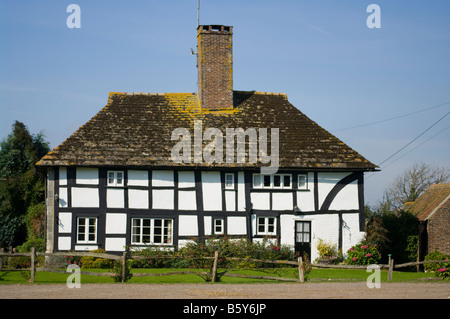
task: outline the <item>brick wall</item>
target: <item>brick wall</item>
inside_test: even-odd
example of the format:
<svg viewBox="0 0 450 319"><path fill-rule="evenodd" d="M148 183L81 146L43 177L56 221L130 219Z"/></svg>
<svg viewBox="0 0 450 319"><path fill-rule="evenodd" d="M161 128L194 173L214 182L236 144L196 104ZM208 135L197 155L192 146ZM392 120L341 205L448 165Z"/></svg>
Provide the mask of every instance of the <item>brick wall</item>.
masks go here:
<svg viewBox="0 0 450 319"><path fill-rule="evenodd" d="M232 59L232 27L228 26L222 26L208 25L208 26L198 26L198 42L197 55L198 79L200 103L202 108L216 109L233 107Z"/></svg>
<svg viewBox="0 0 450 319"><path fill-rule="evenodd" d="M428 220L427 230L428 234L428 253L435 251L436 249L445 254L450 254L450 199L447 200Z"/></svg>

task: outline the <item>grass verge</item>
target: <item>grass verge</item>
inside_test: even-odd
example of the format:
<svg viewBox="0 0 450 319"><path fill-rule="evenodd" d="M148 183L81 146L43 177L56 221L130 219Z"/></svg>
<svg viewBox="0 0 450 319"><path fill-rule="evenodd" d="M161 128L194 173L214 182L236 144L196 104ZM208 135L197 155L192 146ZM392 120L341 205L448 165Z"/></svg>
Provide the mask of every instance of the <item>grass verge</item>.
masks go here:
<svg viewBox="0 0 450 319"><path fill-rule="evenodd" d="M244 275L241 277L234 277L222 276L219 283L278 283L283 281L277 281L266 279L260 279L246 278L243 276L262 276L281 277L295 279L296 269L292 268L278 268L274 269L235 270L229 272L231 273ZM313 269L309 275L307 282L328 282L336 281L340 282L351 281L366 281L370 273L363 269ZM175 275L163 276L132 277L127 283L143 283L147 284L170 283L206 283L200 276L193 274L173 274ZM36 272L35 277L35 284L53 284L58 283L65 284L70 274L46 272ZM432 274L418 272L407 272L393 271L393 282L423 282L428 278L434 278ZM0 285L5 284L27 284L27 275L17 271L0 271ZM81 283L114 283L113 278L105 276L82 275L81 276ZM145 269L132 269L132 273L152 273L154 274L178 271L192 271L192 269L169 269L161 268ZM388 271L381 270L381 282L387 282ZM108 272L108 270L100 269L90 269L87 271L96 272Z"/></svg>

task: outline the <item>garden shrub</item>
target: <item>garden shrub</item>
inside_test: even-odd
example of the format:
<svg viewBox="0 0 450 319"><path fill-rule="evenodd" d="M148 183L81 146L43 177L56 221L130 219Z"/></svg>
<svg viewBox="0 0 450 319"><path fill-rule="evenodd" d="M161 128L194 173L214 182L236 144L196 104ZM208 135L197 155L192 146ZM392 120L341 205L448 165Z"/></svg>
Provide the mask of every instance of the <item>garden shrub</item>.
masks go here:
<svg viewBox="0 0 450 319"><path fill-rule="evenodd" d="M427 272L434 272L435 276L445 278L449 278L450 276L450 261L448 262L436 263L432 263L424 264L424 270ZM430 260L449 260L450 256L439 252L438 250L434 250L436 251L432 252L425 256L424 261Z"/></svg>
<svg viewBox="0 0 450 319"><path fill-rule="evenodd" d="M323 239L319 238L318 241L318 243L316 247L319 253L320 258L326 259L328 258L332 258L337 256L337 245L335 244L329 243L324 241Z"/></svg>
<svg viewBox="0 0 450 319"><path fill-rule="evenodd" d="M381 260L381 256L377 248L373 245L365 242L361 242L361 243L354 246L350 248L347 252L348 256L347 255L346 263L352 265L365 265L376 264Z"/></svg>
<svg viewBox="0 0 450 319"><path fill-rule="evenodd" d="M67 264L72 264L77 265L81 268L112 268L114 264L114 260L105 258L85 256L79 257L81 256L71 256L69 251L69 254L65 257L67 261ZM98 253L106 253L106 251L102 249L96 249L98 250L93 250L89 252Z"/></svg>

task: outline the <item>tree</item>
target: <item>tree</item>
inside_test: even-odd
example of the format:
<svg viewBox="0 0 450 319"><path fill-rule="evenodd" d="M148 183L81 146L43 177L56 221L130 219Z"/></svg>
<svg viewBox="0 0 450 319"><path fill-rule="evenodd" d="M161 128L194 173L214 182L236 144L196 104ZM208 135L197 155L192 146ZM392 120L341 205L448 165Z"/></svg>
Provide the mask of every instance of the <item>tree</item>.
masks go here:
<svg viewBox="0 0 450 319"><path fill-rule="evenodd" d="M12 133L5 139L1 142L0 157L0 246L6 247L20 244L26 240L40 235L40 229L36 232L31 231L27 233L27 225L29 230L34 229L39 229L39 227L30 227L31 223L35 226L40 224L36 219L44 219L44 210L42 209L44 201L44 182L42 177L35 173L34 168L34 164L44 155L49 151L49 143L45 141L44 135L40 133L36 135L31 135L26 127L23 123L16 121L13 125ZM27 214L31 215L27 218Z"/></svg>
<svg viewBox="0 0 450 319"><path fill-rule="evenodd" d="M387 189L387 198L395 208L400 208L404 203L414 201L430 186L434 184L446 182L450 176L450 170L445 167L434 167L425 163L421 162L413 165L413 166L406 170L395 179L391 187Z"/></svg>

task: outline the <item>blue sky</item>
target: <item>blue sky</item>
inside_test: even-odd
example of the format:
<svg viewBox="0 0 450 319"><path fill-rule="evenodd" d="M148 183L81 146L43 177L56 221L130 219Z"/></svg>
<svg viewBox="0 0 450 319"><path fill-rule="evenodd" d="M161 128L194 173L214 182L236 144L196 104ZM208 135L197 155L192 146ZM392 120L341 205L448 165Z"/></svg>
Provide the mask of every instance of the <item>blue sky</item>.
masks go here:
<svg viewBox="0 0 450 319"><path fill-rule="evenodd" d="M450 2L445 0L424 1L334 0L297 1L201 0L200 24L221 24L233 26L234 89L286 93L290 102L312 119L374 163L379 164L417 137L450 111ZM31 133L44 132L52 147L56 147L93 116L106 104L108 92L195 92L197 83L196 61L189 51L196 48L197 0L133 1L84 1L70 0L23 1L1 0L0 5L0 139L8 135L15 120L26 123ZM437 166L450 166L450 114L382 166L382 171L368 176L365 189L366 203L375 204L396 176L416 162L421 161ZM66 7L73 2L81 7L81 29L68 29ZM373 2L381 8L381 29L367 28L367 6ZM382 121L407 114L397 119ZM362 124L383 121L377 124Z"/></svg>

